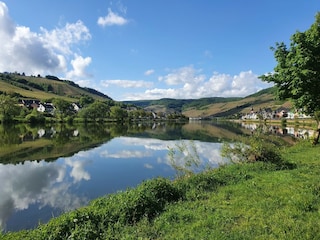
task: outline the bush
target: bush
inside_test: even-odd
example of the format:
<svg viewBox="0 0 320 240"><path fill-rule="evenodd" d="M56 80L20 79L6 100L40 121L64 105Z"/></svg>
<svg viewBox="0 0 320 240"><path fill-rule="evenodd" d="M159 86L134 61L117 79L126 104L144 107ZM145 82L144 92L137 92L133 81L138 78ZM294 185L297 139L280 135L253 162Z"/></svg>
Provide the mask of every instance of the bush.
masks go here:
<svg viewBox="0 0 320 240"><path fill-rule="evenodd" d="M109 234L114 235L113 231L121 230L129 225L131 226L142 220L150 221L159 214L163 212L167 204L180 200L184 193L174 186L170 180L163 178L158 178L143 182L136 189L131 189L94 200L86 207L61 215L60 217L51 219L48 224L41 225L36 229L27 233L31 234L27 237L25 235L23 239L102 239L102 234ZM37 235L42 235L38 238Z"/></svg>
<svg viewBox="0 0 320 240"><path fill-rule="evenodd" d="M162 178L155 179L146 181L139 185L136 191L136 199L131 203L132 205L128 210L127 219L132 222L139 220L146 216L150 220L154 218L155 216L163 211L166 204L170 202L174 202L179 200L182 197L183 193L173 186L170 180Z"/></svg>
<svg viewBox="0 0 320 240"><path fill-rule="evenodd" d="M282 157L280 153L280 148L275 143L271 141L267 141L260 133L255 133L248 138L242 138L242 141L237 142L233 144L228 143L224 143L221 151L221 155L236 163L245 162L254 162L259 161L266 162L270 162L278 165L283 163Z"/></svg>

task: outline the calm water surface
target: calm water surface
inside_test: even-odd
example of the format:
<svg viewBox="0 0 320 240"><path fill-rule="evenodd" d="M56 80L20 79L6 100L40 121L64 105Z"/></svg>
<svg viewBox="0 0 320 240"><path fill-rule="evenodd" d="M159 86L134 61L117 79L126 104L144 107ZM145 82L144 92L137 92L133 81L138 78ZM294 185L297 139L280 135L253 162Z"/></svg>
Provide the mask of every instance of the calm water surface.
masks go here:
<svg viewBox="0 0 320 240"><path fill-rule="evenodd" d="M133 126L91 127L76 127L48 126L42 127L16 126L12 128L0 128L0 179L1 183L0 196L0 227L2 231L15 231L23 229L31 229L37 226L39 222L46 223L49 219L62 213L86 205L90 200L99 197L135 186L145 180L159 176L173 178L176 174L175 170L171 167L168 155L168 148L176 149L183 140L189 148L194 143L201 161L215 167L227 163L220 155L220 149L223 141L234 138L240 134L251 134L252 127L236 125L211 123L210 124L196 123L182 125L176 125L154 124L147 126L137 125ZM176 155L178 161L183 159L183 155Z"/></svg>
<svg viewBox="0 0 320 240"><path fill-rule="evenodd" d="M35 161L26 160L18 163L0 163L0 180L2 184L0 191L0 224L2 231L15 231L23 229L30 229L36 227L39 222L47 222L50 218L87 204L92 199L132 187L136 186L144 180L160 176L174 178L176 173L169 163L168 148L174 148L182 141L186 141L189 147L188 137L205 130L204 126L199 124L195 125L173 127L155 126L137 132L131 136L122 136L110 137L105 141L91 148L70 154L71 156L48 160L42 159ZM201 161L211 163L214 167L225 162L220 156L221 142L209 142L206 134L207 141L195 140L191 142L196 146ZM33 140L21 141L11 146L18 146L43 141L43 137L49 130L41 128L35 132ZM72 139L79 137L78 130L72 129ZM62 139L60 135L53 137L50 133L48 138ZM50 132L57 134L51 127ZM9 159L6 155L3 159Z"/></svg>

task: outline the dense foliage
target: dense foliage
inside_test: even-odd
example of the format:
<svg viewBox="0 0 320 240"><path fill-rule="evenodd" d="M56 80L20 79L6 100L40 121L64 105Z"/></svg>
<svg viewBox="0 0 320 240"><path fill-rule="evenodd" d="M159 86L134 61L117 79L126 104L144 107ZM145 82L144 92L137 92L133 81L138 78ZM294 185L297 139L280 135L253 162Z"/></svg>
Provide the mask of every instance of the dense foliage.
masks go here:
<svg viewBox="0 0 320 240"><path fill-rule="evenodd" d="M13 118L19 114L19 110L20 110L18 106L16 106L16 101L15 99L3 94L0 94L0 122L9 122L13 120Z"/></svg>
<svg viewBox="0 0 320 240"><path fill-rule="evenodd" d="M296 108L301 109L308 114L315 115L320 109L320 28L320 13L317 13L315 20L311 27L304 32L300 32L298 31L291 36L289 48L284 42L276 43L276 46L271 48L274 52L274 54L277 64L274 69L274 72L260 77L262 80L275 83L278 90L277 95L282 99L291 98ZM318 131L319 133L315 141L316 144L319 140L320 128L320 123L318 120Z"/></svg>
<svg viewBox="0 0 320 240"><path fill-rule="evenodd" d="M224 143L221 152L222 152L222 156L228 158L231 162L240 163L248 161L249 162L255 162L259 161L266 162L270 162L279 165L279 167L286 167L282 166L283 160L280 153L280 148L281 144L278 140L273 142L258 130L249 137L242 137L235 143ZM276 140L275 136L273 140Z"/></svg>
<svg viewBox="0 0 320 240"><path fill-rule="evenodd" d="M261 76L262 79L269 82L274 82L278 89L278 94L280 98L289 98L293 99L294 103L297 108L302 108L306 113L311 114L320 109L320 94L318 90L320 86L320 12L316 16L316 20L306 32L297 32L291 36L290 47L287 47L285 43L276 43L276 47L272 48L277 64L274 69L274 73Z"/></svg>

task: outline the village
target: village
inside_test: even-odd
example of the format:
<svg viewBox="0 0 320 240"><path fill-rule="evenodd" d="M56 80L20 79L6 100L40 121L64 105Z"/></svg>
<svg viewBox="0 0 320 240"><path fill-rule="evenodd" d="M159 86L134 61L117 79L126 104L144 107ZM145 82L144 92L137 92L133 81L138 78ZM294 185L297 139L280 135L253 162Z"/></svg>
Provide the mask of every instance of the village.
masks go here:
<svg viewBox="0 0 320 240"><path fill-rule="evenodd" d="M241 116L242 121L243 120L262 120L269 119L267 120L287 119L309 119L312 117L308 115L307 115L302 112L302 110L298 110L292 111L292 109L281 107L276 110L273 110L270 108L259 109L258 111L255 111L252 107L250 112L246 114Z"/></svg>
<svg viewBox="0 0 320 240"><path fill-rule="evenodd" d="M32 99L24 100L26 99L20 99L19 102L19 106L24 107L25 107L30 110L35 109L39 112L48 114L53 115L56 108L55 107L53 103L49 102L41 102L40 100ZM72 103L71 105L73 109L74 112L78 112L81 108L79 104L77 103Z"/></svg>

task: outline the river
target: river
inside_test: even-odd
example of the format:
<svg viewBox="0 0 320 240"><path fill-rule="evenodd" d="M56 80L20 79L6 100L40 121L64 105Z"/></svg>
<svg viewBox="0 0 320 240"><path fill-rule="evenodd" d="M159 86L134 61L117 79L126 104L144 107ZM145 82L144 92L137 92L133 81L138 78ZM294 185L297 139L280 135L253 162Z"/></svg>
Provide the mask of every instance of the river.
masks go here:
<svg viewBox="0 0 320 240"><path fill-rule="evenodd" d="M196 149L196 154L203 164L213 167L217 167L228 162L220 156L220 149L224 141L232 141L240 135L250 135L253 126L242 126L238 124L209 122L205 123L197 122L184 124L152 123L148 124L92 125L79 125L71 126L59 125L31 126L27 125L5 126L0 125L0 181L2 185L0 189L0 227L3 232L35 228L39 222L44 223L65 212L84 206L92 199L129 188L134 187L145 180L160 176L173 179L177 173L171 164L168 151L175 151L175 161L179 162L188 154L192 154L192 149ZM186 148L179 155L177 150L181 143L185 144Z"/></svg>

